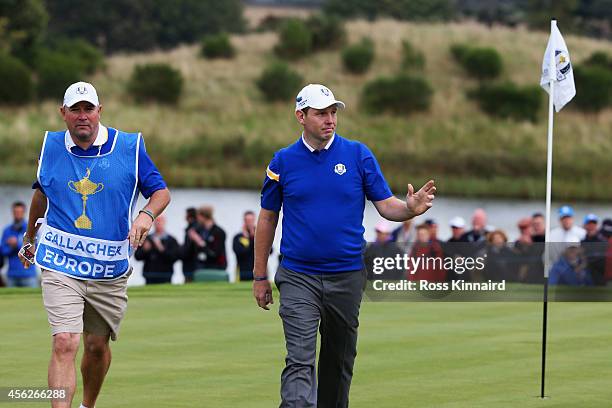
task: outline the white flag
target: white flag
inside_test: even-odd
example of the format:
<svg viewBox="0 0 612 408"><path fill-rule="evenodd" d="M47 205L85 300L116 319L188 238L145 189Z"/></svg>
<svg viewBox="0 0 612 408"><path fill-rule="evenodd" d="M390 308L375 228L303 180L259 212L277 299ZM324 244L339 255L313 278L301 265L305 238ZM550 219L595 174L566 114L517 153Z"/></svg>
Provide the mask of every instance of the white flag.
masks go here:
<svg viewBox="0 0 612 408"><path fill-rule="evenodd" d="M551 20L551 32L542 63L542 74L540 83L541 87L548 92L550 92L550 81L554 81L554 98L553 102L557 113L576 95L572 66L570 60L570 56L565 42L560 32L557 27L556 20Z"/></svg>

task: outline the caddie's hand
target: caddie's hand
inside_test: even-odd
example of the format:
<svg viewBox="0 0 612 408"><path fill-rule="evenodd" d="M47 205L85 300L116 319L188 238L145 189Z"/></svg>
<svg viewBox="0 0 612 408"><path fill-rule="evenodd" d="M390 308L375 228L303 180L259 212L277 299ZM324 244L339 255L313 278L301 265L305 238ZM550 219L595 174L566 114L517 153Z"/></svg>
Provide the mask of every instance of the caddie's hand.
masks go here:
<svg viewBox="0 0 612 408"><path fill-rule="evenodd" d="M143 244L153 223L152 219L147 214L141 213L136 217L133 223L128 235L129 242L131 247L135 249Z"/></svg>
<svg viewBox="0 0 612 408"><path fill-rule="evenodd" d="M29 268L31 264L21 253L19 250L18 257L24 267L25 268ZM32 254L35 254L35 244L33 243L31 243L29 250ZM24 245L26 244L24 241Z"/></svg>
<svg viewBox="0 0 612 408"><path fill-rule="evenodd" d="M262 309L269 310L268 305L274 303L272 295L272 289L269 280L265 280L263 281L253 281L253 293L257 303Z"/></svg>
<svg viewBox="0 0 612 408"><path fill-rule="evenodd" d="M406 205L409 211L410 211L416 216L424 213L433 205L433 201L435 197L436 188L434 184L434 180L430 180L415 193L414 188L411 184L408 184L408 193L406 197Z"/></svg>

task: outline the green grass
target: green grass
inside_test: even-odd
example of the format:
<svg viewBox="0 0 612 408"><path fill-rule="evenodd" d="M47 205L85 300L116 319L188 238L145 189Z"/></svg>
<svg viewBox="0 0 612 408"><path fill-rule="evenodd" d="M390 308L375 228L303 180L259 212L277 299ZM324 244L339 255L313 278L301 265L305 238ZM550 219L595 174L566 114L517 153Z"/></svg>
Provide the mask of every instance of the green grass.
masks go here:
<svg viewBox="0 0 612 408"><path fill-rule="evenodd" d="M548 400L538 400L540 372L541 303L383 303L363 302L362 307L358 354L351 391L351 408L440 407L607 407L612 396L609 385L612 327L609 323L609 305L605 303L551 303L549 309ZM284 342L276 303L271 312L264 312L255 306L248 284L196 284L192 285L129 288L129 308L118 342L113 344L113 362L97 407L272 407L278 404L279 377L284 363ZM0 294L0 309L2 313L2 334L0 338L0 386L45 386L50 338L39 290L2 290ZM16 407L39 406L43 404L18 403Z"/></svg>
<svg viewBox="0 0 612 408"><path fill-rule="evenodd" d="M541 62L548 35L543 32L530 32L523 28L491 27L470 23L415 23L381 20L374 22L354 21L347 24L349 43L355 43L365 36L371 37L376 46L376 60L365 75L349 75L342 69L340 53L336 51L320 52L290 65L304 77L304 82L325 83L333 89L336 96L347 103L347 109L339 114L338 133L363 141L375 152L396 194L404 194L408 181L417 184L434 177L440 184L439 195L486 197L542 198L545 193L547 116L544 90L537 124L487 117L465 93L477 86L452 59L448 48L456 43L493 47L502 55L505 67L500 80L510 80L522 86L538 84ZM233 60L206 60L200 57L198 45L142 54L119 54L106 59L107 69L86 79L96 84L104 108L102 122L129 131L142 131L151 155L171 186L260 189L266 166L275 150L299 138L300 129L293 115L292 102L268 104L254 83L271 58L277 38L275 33L249 33L231 38L237 53ZM612 182L612 162L608 159L612 146L612 109L607 109L596 115L579 113L570 103L555 119L555 133L553 197L558 200L576 200L603 201L612 199L612 189L600 188ZM32 104L22 108L0 107L0 183L30 183L34 178L43 131L64 128L57 110L61 95L56 100ZM409 116L369 115L360 107L360 95L365 83L380 76L393 75L401 71L402 42L409 39L427 60L423 73L435 90L430 111ZM170 108L154 104L136 105L125 88L135 64L168 62L185 76L185 91L177 107ZM610 42L566 35L573 63L578 64L596 51L612 52Z"/></svg>

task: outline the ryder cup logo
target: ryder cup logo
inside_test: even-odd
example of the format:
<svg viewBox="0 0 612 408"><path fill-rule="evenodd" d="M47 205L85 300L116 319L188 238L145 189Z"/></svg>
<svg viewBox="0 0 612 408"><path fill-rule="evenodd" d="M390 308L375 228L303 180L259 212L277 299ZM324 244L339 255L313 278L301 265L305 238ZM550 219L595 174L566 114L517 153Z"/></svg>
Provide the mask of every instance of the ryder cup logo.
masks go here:
<svg viewBox="0 0 612 408"><path fill-rule="evenodd" d="M337 163L334 168L334 172L338 174L338 175L342 175L346 172L346 168L344 164L340 163Z"/></svg>
<svg viewBox="0 0 612 408"><path fill-rule="evenodd" d="M84 86L80 86L76 88L76 92L81 95L87 94L88 92L87 88Z"/></svg>
<svg viewBox="0 0 612 408"><path fill-rule="evenodd" d="M555 58L557 73L556 71L557 81L561 81L566 78L571 69L571 64L567 52L560 50L555 50Z"/></svg>
<svg viewBox="0 0 612 408"><path fill-rule="evenodd" d="M322 89L321 87L321 93L322 91L323 95L328 96L330 95L330 93L329 89L323 87Z"/></svg>

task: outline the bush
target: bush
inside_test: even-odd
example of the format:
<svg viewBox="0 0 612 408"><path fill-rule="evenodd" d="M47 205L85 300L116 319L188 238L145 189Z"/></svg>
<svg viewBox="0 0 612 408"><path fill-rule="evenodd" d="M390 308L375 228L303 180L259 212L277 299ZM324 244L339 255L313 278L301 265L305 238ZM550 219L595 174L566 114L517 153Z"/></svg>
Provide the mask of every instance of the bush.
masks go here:
<svg viewBox="0 0 612 408"><path fill-rule="evenodd" d="M432 88L424 78L418 77L414 77L402 74L398 76L390 78L379 78L366 84L363 89L361 102L365 109L372 113L380 113L384 111L388 111L397 114L408 114L417 111L423 111L428 109L431 103L431 99L433 92Z"/></svg>
<svg viewBox="0 0 612 408"><path fill-rule="evenodd" d="M207 36L203 38L202 43L201 52L204 57L212 59L213 58L233 58L235 54L235 50L230 40L229 36L225 33L215 35Z"/></svg>
<svg viewBox="0 0 612 408"><path fill-rule="evenodd" d="M128 84L128 90L137 102L145 102L150 101L168 104L176 104L178 101L182 92L183 84L183 77L179 70L175 69L167 64L146 64L144 65L137 65L134 69Z"/></svg>
<svg viewBox="0 0 612 408"><path fill-rule="evenodd" d="M463 67L469 75L480 80L485 79L490 79L498 77L501 73L502 69L502 60L500 55L494 48L479 48L456 45L451 47L451 52L455 58Z"/></svg>
<svg viewBox="0 0 612 408"><path fill-rule="evenodd" d="M347 35L342 21L339 17L333 16L328 16L321 14L314 14L306 22L307 27L312 31L312 46L313 50L331 49L335 49L345 44Z"/></svg>
<svg viewBox="0 0 612 408"><path fill-rule="evenodd" d="M471 48L467 46L462 44L453 44L450 48L450 52L453 57L455 61L461 64L470 49Z"/></svg>
<svg viewBox="0 0 612 408"><path fill-rule="evenodd" d="M407 70L414 70L421 71L425 66L425 57L423 53L414 47L407 39L402 42L402 69Z"/></svg>
<svg viewBox="0 0 612 408"><path fill-rule="evenodd" d="M66 89L71 84L82 80L83 70L83 64L72 56L57 52L49 51L41 51L38 55L36 64L38 76L38 84L37 88L39 97L52 99L61 100Z"/></svg>
<svg viewBox="0 0 612 408"><path fill-rule="evenodd" d="M260 22L255 30L257 32L277 31L290 19L294 17L279 16L275 15L266 15Z"/></svg>
<svg viewBox="0 0 612 408"><path fill-rule="evenodd" d="M30 71L25 64L12 56L0 54L0 78L3 78L0 82L0 104L25 104L31 100L34 92L34 88Z"/></svg>
<svg viewBox="0 0 612 408"><path fill-rule="evenodd" d="M312 49L312 32L306 27L305 23L298 19L288 19L282 26L279 35L279 41L274 50L278 56L289 59L297 59L310 53Z"/></svg>
<svg viewBox="0 0 612 408"><path fill-rule="evenodd" d="M601 51L595 51L586 61L585 59L584 65L593 66L597 66L611 70L612 70L612 57L608 56L605 52Z"/></svg>
<svg viewBox="0 0 612 408"><path fill-rule="evenodd" d="M347 47L342 51L342 59L344 67L347 71L356 74L362 74L366 72L373 62L375 53L374 49L374 45L371 39L365 37L361 42Z"/></svg>
<svg viewBox="0 0 612 408"><path fill-rule="evenodd" d="M468 95L477 101L482 110L491 115L506 118L512 118L520 120L529 120L536 123L541 105L542 90L537 86L519 87L512 83L504 83L500 84L482 84L475 90L470 92Z"/></svg>
<svg viewBox="0 0 612 408"><path fill-rule="evenodd" d="M104 68L104 57L102 52L92 44L82 39L76 38L78 39L60 39L55 41L51 44L51 48L56 51L67 56L69 56L78 61L82 66L83 73L91 74L100 69Z"/></svg>
<svg viewBox="0 0 612 408"><path fill-rule="evenodd" d="M578 109L587 112L597 112L609 106L612 102L612 71L600 66L577 66L573 68L577 92L573 101Z"/></svg>
<svg viewBox="0 0 612 408"><path fill-rule="evenodd" d="M257 80L256 85L266 97L267 100L274 101L285 101L290 100L296 95L300 88L300 86L303 82L303 78L289 67L286 63L280 62L275 62L268 66Z"/></svg>

